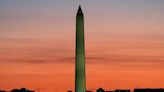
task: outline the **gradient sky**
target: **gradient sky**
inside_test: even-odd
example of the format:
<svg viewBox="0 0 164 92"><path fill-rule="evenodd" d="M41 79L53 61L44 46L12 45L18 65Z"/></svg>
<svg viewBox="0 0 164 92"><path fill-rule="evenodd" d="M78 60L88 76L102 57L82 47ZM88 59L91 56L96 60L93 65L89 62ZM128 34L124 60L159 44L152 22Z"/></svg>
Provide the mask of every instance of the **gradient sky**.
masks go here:
<svg viewBox="0 0 164 92"><path fill-rule="evenodd" d="M0 0L0 89L8 90L14 88L26 87L32 89L41 89L41 92L52 92L56 91L63 92L69 89L74 90L74 67L75 59L74 61L75 51L75 17L79 4L81 4L85 17L85 27L86 59L87 89L95 89L101 87L106 89L127 88L132 88L137 87L141 88L150 87L158 87L156 88L164 87L164 13L164 0Z"/></svg>

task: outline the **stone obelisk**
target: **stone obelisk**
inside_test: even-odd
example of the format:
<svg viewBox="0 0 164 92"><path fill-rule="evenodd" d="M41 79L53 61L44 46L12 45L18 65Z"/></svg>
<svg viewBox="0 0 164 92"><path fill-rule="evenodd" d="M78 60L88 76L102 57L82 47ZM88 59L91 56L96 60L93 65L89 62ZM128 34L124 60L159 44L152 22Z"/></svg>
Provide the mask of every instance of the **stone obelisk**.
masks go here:
<svg viewBox="0 0 164 92"><path fill-rule="evenodd" d="M86 92L86 86L85 71L85 51L84 36L84 18L82 10L80 6L79 7L76 17L76 55L75 59L76 57L75 68L75 92Z"/></svg>

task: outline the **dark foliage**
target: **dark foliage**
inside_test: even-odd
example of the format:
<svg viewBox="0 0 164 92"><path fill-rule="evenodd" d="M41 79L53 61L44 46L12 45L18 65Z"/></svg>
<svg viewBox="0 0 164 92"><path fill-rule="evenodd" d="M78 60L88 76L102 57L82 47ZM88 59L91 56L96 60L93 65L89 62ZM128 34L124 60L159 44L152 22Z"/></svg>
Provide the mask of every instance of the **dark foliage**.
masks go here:
<svg viewBox="0 0 164 92"><path fill-rule="evenodd" d="M22 89L14 89L10 91L12 92L33 92L35 91L31 91L25 88L20 88Z"/></svg>

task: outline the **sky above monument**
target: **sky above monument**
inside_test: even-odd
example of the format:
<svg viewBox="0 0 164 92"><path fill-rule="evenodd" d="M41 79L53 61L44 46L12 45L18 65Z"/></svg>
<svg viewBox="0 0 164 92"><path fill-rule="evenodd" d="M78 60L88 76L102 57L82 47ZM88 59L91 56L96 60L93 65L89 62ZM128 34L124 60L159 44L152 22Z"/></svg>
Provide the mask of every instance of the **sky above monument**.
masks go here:
<svg viewBox="0 0 164 92"><path fill-rule="evenodd" d="M76 14L79 4L81 5L85 18L85 36L86 58L87 88L88 89L95 89L101 87L108 89L122 88L147 87L156 87L158 88L163 87L164 79L164 16L164 0L9 0L0 0L0 84L0 88L8 90L8 89L24 87L33 89L40 88L42 92L51 92L55 90L64 91L74 89L74 68L75 62L74 58L75 54L75 20Z"/></svg>

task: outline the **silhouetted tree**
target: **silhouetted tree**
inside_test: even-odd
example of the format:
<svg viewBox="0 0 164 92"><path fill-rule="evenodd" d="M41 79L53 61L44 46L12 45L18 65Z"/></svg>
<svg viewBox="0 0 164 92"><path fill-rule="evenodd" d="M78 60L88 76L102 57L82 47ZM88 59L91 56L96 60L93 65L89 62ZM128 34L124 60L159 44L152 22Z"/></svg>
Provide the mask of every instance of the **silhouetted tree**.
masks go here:
<svg viewBox="0 0 164 92"><path fill-rule="evenodd" d="M11 92L19 92L19 90L18 89L15 89L11 90Z"/></svg>
<svg viewBox="0 0 164 92"><path fill-rule="evenodd" d="M1 92L5 92L7 91L1 90L0 91Z"/></svg>
<svg viewBox="0 0 164 92"><path fill-rule="evenodd" d="M25 88L20 88L22 89L14 89L10 91L12 92L33 92L35 91L31 91Z"/></svg>

